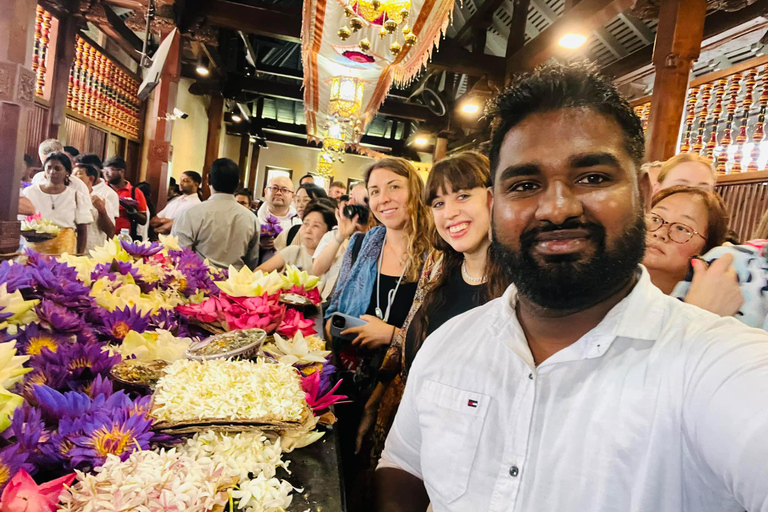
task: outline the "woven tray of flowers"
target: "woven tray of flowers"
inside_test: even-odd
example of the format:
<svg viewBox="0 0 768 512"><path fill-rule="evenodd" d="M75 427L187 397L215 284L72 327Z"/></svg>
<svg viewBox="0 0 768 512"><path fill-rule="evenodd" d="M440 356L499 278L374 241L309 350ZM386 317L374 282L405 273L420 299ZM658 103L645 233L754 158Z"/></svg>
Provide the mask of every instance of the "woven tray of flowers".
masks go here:
<svg viewBox="0 0 768 512"><path fill-rule="evenodd" d="M187 434L209 429L220 431L274 430L285 431L301 429L313 415L306 400L299 373L290 365L263 361L214 359L201 361L183 360L177 361L166 368L163 376L158 382L152 398L151 411L156 420L152 429L169 433Z"/></svg>

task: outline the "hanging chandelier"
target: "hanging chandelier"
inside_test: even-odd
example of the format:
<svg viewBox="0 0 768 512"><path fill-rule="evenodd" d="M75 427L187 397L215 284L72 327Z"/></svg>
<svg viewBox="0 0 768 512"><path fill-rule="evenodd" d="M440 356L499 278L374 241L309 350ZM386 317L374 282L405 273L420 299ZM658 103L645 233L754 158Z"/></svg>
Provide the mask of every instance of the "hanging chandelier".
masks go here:
<svg viewBox="0 0 768 512"><path fill-rule="evenodd" d="M365 82L359 78L344 76L336 76L331 79L329 110L330 115L341 119L353 121L359 116L362 108L363 97Z"/></svg>
<svg viewBox="0 0 768 512"><path fill-rule="evenodd" d="M322 177L329 177L333 175L333 156L329 153L324 150L318 153L318 157L317 162L315 173L316 174Z"/></svg>
<svg viewBox="0 0 768 512"><path fill-rule="evenodd" d="M351 0L344 6L344 13L346 20L346 24L338 29L337 35L343 42L354 33L368 27L373 28L381 39L390 37L389 51L395 57L402 51L404 46L413 47L418 39L406 22L410 15L411 5L411 0ZM366 52L372 47L368 37L363 37L358 43L360 50ZM398 33L398 27L401 27L402 45Z"/></svg>

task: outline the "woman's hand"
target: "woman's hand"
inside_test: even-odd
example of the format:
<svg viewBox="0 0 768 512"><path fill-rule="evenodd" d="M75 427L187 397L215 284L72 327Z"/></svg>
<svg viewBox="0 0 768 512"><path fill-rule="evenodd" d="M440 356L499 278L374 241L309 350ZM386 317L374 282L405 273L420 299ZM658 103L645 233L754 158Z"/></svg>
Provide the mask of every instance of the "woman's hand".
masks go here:
<svg viewBox="0 0 768 512"><path fill-rule="evenodd" d="M731 266L734 257L730 254L726 254L716 260L707 268L704 262L694 258L692 264L694 273L690 289L684 301L721 316L731 316L738 312L744 301L738 281L735 269Z"/></svg>
<svg viewBox="0 0 768 512"><path fill-rule="evenodd" d="M368 323L362 326L349 328L342 332L342 335L351 334L357 334L357 336L352 342L353 346L362 347L370 350L389 345L394 337L396 328L386 323L377 317L369 315L362 315L360 318Z"/></svg>
<svg viewBox="0 0 768 512"><path fill-rule="evenodd" d="M335 213L338 227L336 236L339 243L341 243L355 233L358 226L358 215L355 215L353 219L350 219L343 215L341 208L337 208Z"/></svg>

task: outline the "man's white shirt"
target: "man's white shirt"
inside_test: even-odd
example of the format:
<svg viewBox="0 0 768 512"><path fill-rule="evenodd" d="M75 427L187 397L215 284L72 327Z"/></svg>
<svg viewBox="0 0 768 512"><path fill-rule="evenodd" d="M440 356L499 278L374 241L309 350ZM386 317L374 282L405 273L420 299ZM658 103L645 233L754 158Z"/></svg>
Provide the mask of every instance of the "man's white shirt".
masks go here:
<svg viewBox="0 0 768 512"><path fill-rule="evenodd" d="M164 209L157 213L157 218L176 219L182 212L195 205L201 203L201 201L197 193L193 194L183 195L173 199L166 205Z"/></svg>
<svg viewBox="0 0 768 512"><path fill-rule="evenodd" d="M416 358L379 466L400 468L424 480L434 511L595 512L768 512L768 334L729 318L722 318L667 296L652 284L644 267L637 286L591 332L536 367L515 312L516 290L511 286L504 296L450 320L427 339Z"/></svg>

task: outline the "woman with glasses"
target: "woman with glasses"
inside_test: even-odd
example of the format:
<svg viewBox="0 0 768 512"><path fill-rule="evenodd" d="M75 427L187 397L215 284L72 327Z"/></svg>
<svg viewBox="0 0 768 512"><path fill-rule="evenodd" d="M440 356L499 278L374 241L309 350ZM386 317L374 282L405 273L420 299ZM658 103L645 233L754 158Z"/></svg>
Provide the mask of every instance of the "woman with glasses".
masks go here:
<svg viewBox="0 0 768 512"><path fill-rule="evenodd" d="M646 253L642 263L649 271L652 282L666 294L673 294L678 284L691 277L690 288L684 296L685 301L722 316L736 315L743 301L735 271L731 266L732 256L728 255L714 262L710 266L699 256L724 243L728 227L728 219L721 197L714 193L697 187L678 186L662 190L653 197L652 209L646 216L647 237L646 242Z"/></svg>

